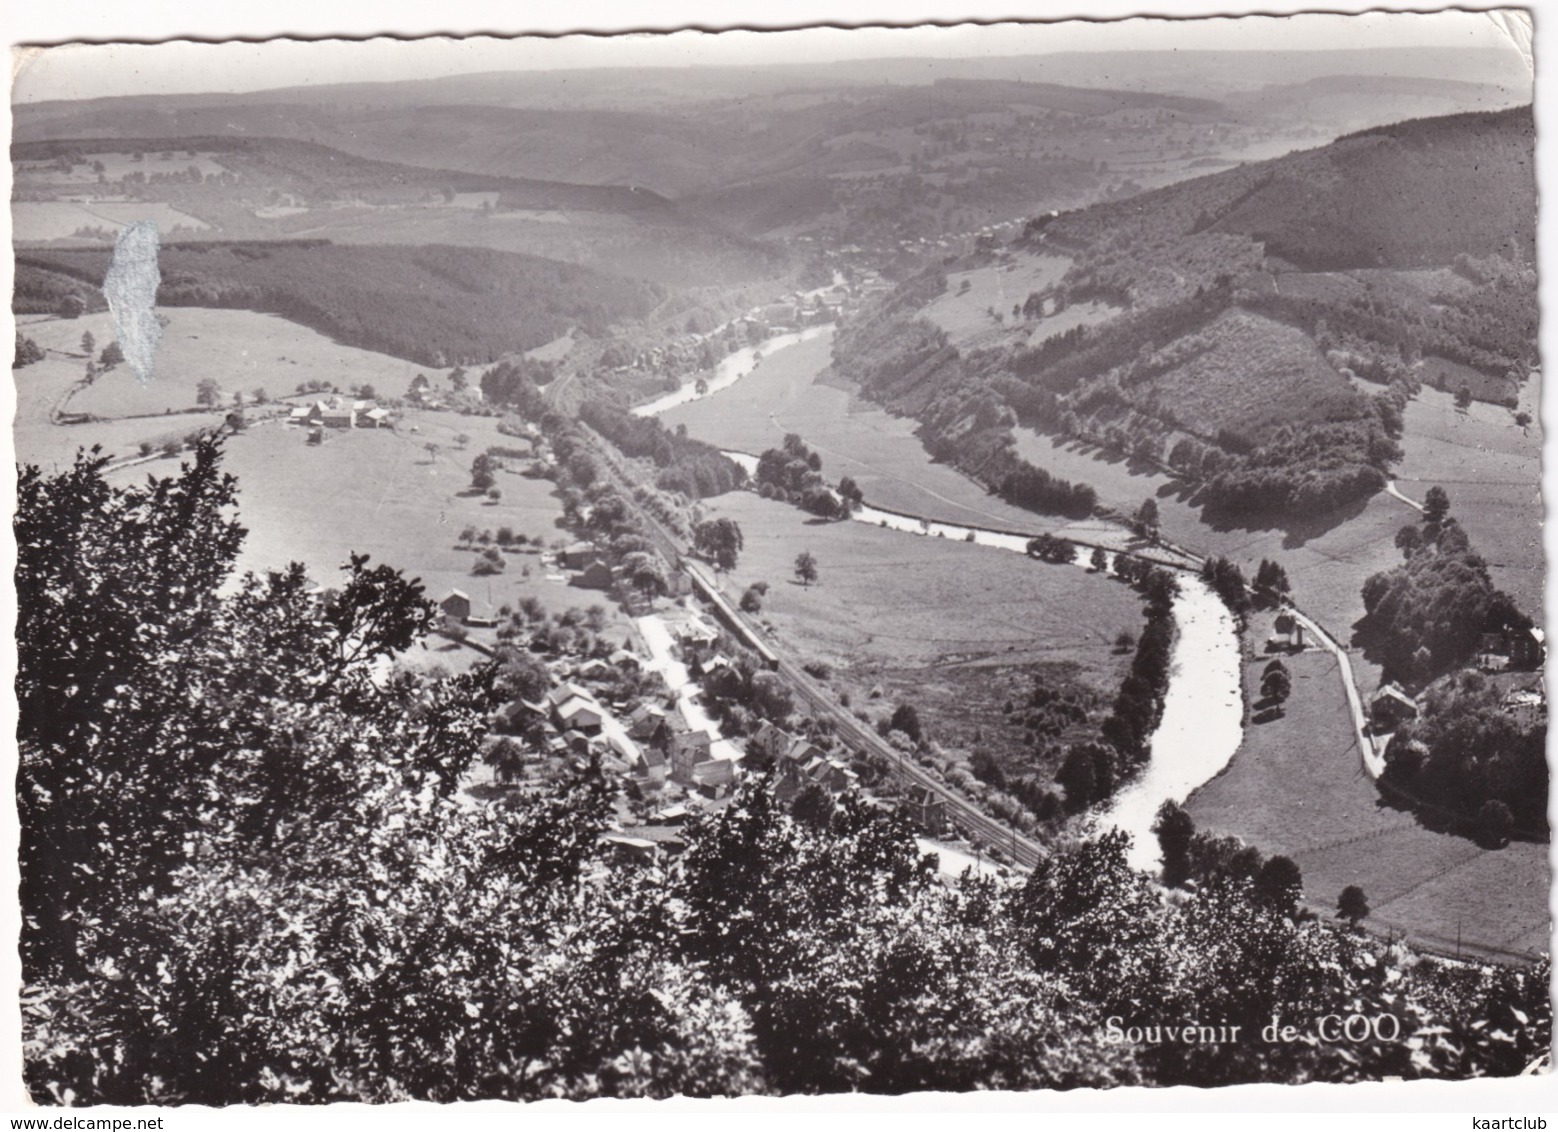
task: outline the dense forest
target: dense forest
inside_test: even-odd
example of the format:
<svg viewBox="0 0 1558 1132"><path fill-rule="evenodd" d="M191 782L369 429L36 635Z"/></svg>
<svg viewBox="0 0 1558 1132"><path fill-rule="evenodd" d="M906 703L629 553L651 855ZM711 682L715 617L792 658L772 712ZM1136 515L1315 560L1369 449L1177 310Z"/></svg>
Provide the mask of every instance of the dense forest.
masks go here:
<svg viewBox="0 0 1558 1132"><path fill-rule="evenodd" d="M165 244L160 253L162 279L157 296L158 305L248 309L280 315L347 344L432 366L491 363L503 355L538 347L575 327L602 335L616 322L645 316L665 295L657 285L538 257L483 249L440 246L349 246L320 242L212 243ZM61 290L96 289L105 276L113 253L107 248L18 252L18 283L13 306L20 314L56 310Z"/></svg>
<svg viewBox="0 0 1558 1132"><path fill-rule="evenodd" d="M339 585L319 595L301 568L233 581L232 564L245 535L231 514L238 485L222 472L219 443L203 441L178 476L113 488L94 454L55 475L23 470L17 515L23 1047L27 1088L40 1104L259 1103L938 1090L1516 1075L1548 1048L1551 1020L1546 963L1531 971L1443 965L1294 911L1294 877L1229 870L1173 894L1127 867L1123 834L1056 848L1023 883L939 882L907 825L850 796L825 820L787 815L766 778L749 783L723 812L691 823L684 858L669 867L609 863L600 844L616 787L593 764L511 804L471 803L457 794L494 702L492 667L455 677L404 673L376 682L377 662L417 642L434 612L414 581L355 557ZM1396 1018L1399 1040L1326 1041L1306 1026L1293 1043L1259 1040L1273 1014L1299 1021L1331 1014ZM1228 1042L1127 1042L1120 1029L1185 1022L1241 1027Z"/></svg>

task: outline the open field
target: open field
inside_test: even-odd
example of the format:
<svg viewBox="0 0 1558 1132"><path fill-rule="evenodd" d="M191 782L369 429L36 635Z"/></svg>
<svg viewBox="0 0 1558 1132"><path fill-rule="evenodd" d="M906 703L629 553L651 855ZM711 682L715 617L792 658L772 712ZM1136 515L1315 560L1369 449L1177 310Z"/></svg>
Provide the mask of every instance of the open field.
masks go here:
<svg viewBox="0 0 1558 1132"><path fill-rule="evenodd" d="M1119 312L1119 308L1097 300L1073 304L1058 313L1030 321L1012 316L1012 305L1024 303L1031 293L1045 290L1059 282L1073 261L1067 256L1016 253L1010 265L999 263L966 271L948 273L946 291L925 307L921 314L946 331L954 346L985 336L1021 336L1035 344L1080 325L1097 325Z"/></svg>
<svg viewBox="0 0 1558 1132"><path fill-rule="evenodd" d="M1366 927L1407 933L1440 947L1453 946L1459 930L1468 949L1476 945L1518 952L1546 950L1548 938L1548 845L1517 842L1492 852L1465 838L1426 830L1411 814L1383 805L1376 787L1363 772L1335 659L1323 650L1311 650L1286 660L1295 685L1283 716L1271 722L1247 725L1242 746L1227 770L1191 796L1187 808L1201 830L1237 836L1267 852L1292 856L1302 870L1306 900L1316 909L1334 914L1336 897L1347 884L1361 885L1373 910ZM1267 657L1246 650L1246 694L1253 704ZM1254 617L1247 640L1265 640L1270 616Z"/></svg>
<svg viewBox="0 0 1558 1132"><path fill-rule="evenodd" d="M432 413L409 413L399 432L358 430L330 433L322 446L307 445L304 430L275 424L251 430L228 441L224 468L239 478L239 517L249 532L238 561L239 571L281 567L294 560L305 563L316 581L328 585L351 553L363 553L422 580L428 596L436 602L456 587L469 594L478 615L533 595L550 611L610 603L606 595L548 579L536 553L508 551L506 572L481 579L469 573L476 552L455 547L464 527L495 530L502 525L552 544L570 539L557 523L562 513L549 482L506 473L498 476L504 497L497 505L468 493L470 459L490 445L504 443L492 419ZM626 638L627 621L613 608L610 636ZM455 444L456 433L469 434L471 443L463 452ZM441 445L435 459L423 448L428 442ZM146 469L131 469L120 476L140 478ZM472 630L474 636L490 640L491 630Z"/></svg>
<svg viewBox="0 0 1558 1132"><path fill-rule="evenodd" d="M1126 587L1073 568L1040 563L1008 551L904 534L863 524L819 521L790 505L765 500L750 492L735 492L705 502L709 514L733 518L742 528L745 548L725 588L734 595L756 580L771 584L761 616L803 653L836 666L902 666L998 658L1004 663L1071 661L1089 668L1113 670L1112 641L1121 630L1139 633L1142 619L1140 598ZM806 589L792 579L794 558L807 549L817 558L820 582Z"/></svg>
<svg viewBox="0 0 1558 1132"><path fill-rule="evenodd" d="M1456 409L1452 395L1425 387L1405 410L1404 456L1395 479L1405 495L1420 501L1430 486L1441 485L1451 498L1451 512L1465 528L1478 552L1487 559L1492 579L1525 609L1535 614L1542 608L1544 573L1541 526L1543 511L1540 495L1542 432L1539 416L1524 431L1513 422L1513 414L1501 407L1475 402L1466 411ZM1539 383L1533 378L1527 385L1533 391Z"/></svg>
<svg viewBox="0 0 1558 1132"><path fill-rule="evenodd" d="M177 307L162 310L168 321L157 356L155 376L143 385L128 366L121 365L72 398L71 410L112 417L186 409L195 406L197 385L206 378L216 380L227 403L238 392L250 403L262 388L271 399L293 394L301 384L322 380L345 392L358 385L371 385L380 397L403 397L418 372L437 379L441 373L387 355L336 343L320 333L277 316L250 311Z"/></svg>
<svg viewBox="0 0 1558 1132"><path fill-rule="evenodd" d="M92 333L98 351L116 336L111 315L106 310L71 319L23 315L18 328L47 351L44 359L13 373L17 410L12 433L18 461L58 467L72 460L76 448L101 444L108 453L131 457L143 440L155 443L221 422L221 414L184 412L194 407L198 382L214 377L226 396L242 391L249 400L258 387L274 398L293 393L299 383L326 380L345 390L353 385L370 384L382 395L402 396L416 372L425 372L441 386L444 375L386 355L337 344L311 330L275 316L246 311L176 308L163 311L168 320L151 380L143 386L128 365L120 365L71 397L65 409L108 417L149 413L139 418L60 426L50 422L50 413L83 375L87 358L80 349L83 332Z"/></svg>
<svg viewBox="0 0 1558 1132"><path fill-rule="evenodd" d="M103 229L111 234L135 221L148 220L156 224L160 233L190 232L210 227L204 221L174 208L165 202L133 201L129 202L15 201L12 206L14 240L23 241L45 241L71 237L80 229Z"/></svg>
<svg viewBox="0 0 1558 1132"><path fill-rule="evenodd" d="M950 467L934 463L914 433L915 421L889 413L816 379L830 362L831 331L763 357L757 369L734 385L713 395L669 410L659 417L668 429L684 423L691 435L723 448L757 454L769 447L777 447L787 432L798 433L823 459L823 474L833 482L846 475L857 480L870 504L945 521L1037 531L1056 528L1063 520L1039 516L1005 503Z"/></svg>

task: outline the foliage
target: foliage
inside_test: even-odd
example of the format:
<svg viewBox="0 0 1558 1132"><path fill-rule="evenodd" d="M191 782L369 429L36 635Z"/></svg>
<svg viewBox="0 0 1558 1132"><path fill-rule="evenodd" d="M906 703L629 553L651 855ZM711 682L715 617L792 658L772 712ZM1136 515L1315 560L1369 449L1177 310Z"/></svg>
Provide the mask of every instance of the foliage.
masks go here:
<svg viewBox="0 0 1558 1132"><path fill-rule="evenodd" d="M699 522L694 528L694 550L714 563L717 569L728 572L736 567L743 544L742 534L739 525L733 520L726 517Z"/></svg>
<svg viewBox="0 0 1558 1132"><path fill-rule="evenodd" d="M801 581L804 587L808 587L819 579L819 571L817 561L814 555L808 550L803 550L797 557L795 561L795 572L797 579Z"/></svg>
<svg viewBox="0 0 1558 1132"><path fill-rule="evenodd" d="M1358 627L1361 640L1384 661L1387 671L1405 679L1426 679L1470 658L1483 632L1530 631L1531 619L1515 607L1511 599L1493 586L1485 560L1473 551L1462 527L1451 517L1437 523L1425 521L1417 536L1396 538L1405 558L1403 565L1369 576L1362 588L1365 615Z"/></svg>
<svg viewBox="0 0 1558 1132"><path fill-rule="evenodd" d="M19 329L16 333L16 343L13 358L13 369L18 369L42 360L46 355L44 350L32 339L22 335Z"/></svg>
<svg viewBox="0 0 1558 1132"><path fill-rule="evenodd" d="M1401 724L1385 751L1384 786L1399 788L1415 800L1470 822L1488 802L1497 802L1510 817L1510 827L1541 835L1546 832L1549 773L1546 761L1546 715L1516 712L1505 708L1501 691L1474 673L1467 673L1429 690L1417 719Z"/></svg>

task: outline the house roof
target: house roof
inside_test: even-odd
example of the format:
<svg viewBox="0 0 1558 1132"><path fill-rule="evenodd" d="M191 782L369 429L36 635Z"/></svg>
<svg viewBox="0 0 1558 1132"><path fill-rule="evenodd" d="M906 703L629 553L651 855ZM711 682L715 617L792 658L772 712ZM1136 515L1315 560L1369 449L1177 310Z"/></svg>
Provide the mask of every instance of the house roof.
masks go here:
<svg viewBox="0 0 1558 1132"><path fill-rule="evenodd" d="M1415 700L1394 684L1387 684L1379 689L1370 702L1377 703L1382 700L1389 700L1416 709L1417 705Z"/></svg>
<svg viewBox="0 0 1558 1132"><path fill-rule="evenodd" d="M592 701L581 697L574 697L557 706L555 710L558 717L566 722L578 718L582 715L592 716L597 720L604 719L604 714L601 708Z"/></svg>

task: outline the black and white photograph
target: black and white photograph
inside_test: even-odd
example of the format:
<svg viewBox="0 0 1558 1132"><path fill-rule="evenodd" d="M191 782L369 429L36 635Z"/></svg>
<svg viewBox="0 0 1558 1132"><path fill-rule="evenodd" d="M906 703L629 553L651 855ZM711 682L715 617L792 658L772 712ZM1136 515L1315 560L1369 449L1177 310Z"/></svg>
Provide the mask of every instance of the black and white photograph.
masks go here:
<svg viewBox="0 0 1558 1132"><path fill-rule="evenodd" d="M18 1111L197 1106L307 1105L929 1094L1126 1095L1268 1086L1505 1081L1503 1115L1552 1111L1551 889L1543 532L1535 13L1528 9L1167 14L968 21L953 7L889 24L746 27L626 13L587 34L534 33L518 6L472 32L389 34L358 11L352 38L80 32L12 40L11 153L14 700L12 910Z"/></svg>

